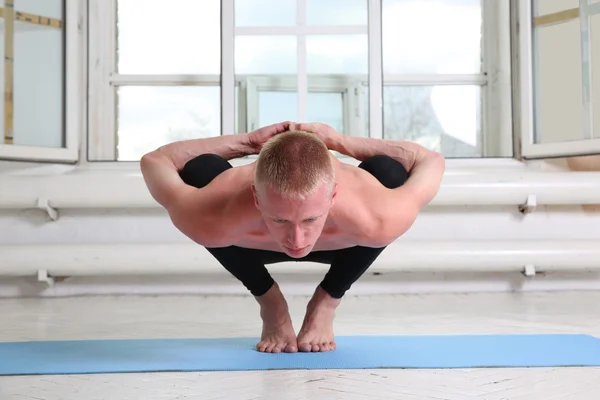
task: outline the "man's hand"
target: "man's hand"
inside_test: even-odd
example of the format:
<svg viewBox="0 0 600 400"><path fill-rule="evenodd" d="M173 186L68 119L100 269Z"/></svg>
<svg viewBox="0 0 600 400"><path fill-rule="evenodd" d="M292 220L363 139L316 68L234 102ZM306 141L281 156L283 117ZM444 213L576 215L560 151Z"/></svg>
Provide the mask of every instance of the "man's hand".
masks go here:
<svg viewBox="0 0 600 400"><path fill-rule="evenodd" d="M323 141L330 150L338 150L339 144L343 139L343 135L338 132L332 127L326 124L321 123L317 122L311 123L292 123L290 126L290 130L304 131L305 132L312 133L316 136Z"/></svg>
<svg viewBox="0 0 600 400"><path fill-rule="evenodd" d="M279 123L264 127L254 131L247 134L248 138L249 146L254 150L254 154L258 154L261 150L265 143L271 138L276 135L290 130L291 122L286 121Z"/></svg>

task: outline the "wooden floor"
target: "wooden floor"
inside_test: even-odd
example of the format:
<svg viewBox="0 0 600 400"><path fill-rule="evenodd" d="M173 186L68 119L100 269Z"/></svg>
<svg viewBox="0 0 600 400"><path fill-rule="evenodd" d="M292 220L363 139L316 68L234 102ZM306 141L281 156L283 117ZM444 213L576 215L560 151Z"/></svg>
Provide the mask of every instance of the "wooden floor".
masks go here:
<svg viewBox="0 0 600 400"><path fill-rule="evenodd" d="M0 377L0 399L91 400L143 399L150 400L269 399L472 399L501 400L600 399L600 368L533 368L526 369L368 370L284 371L88 375L64 376ZM6 300L0 300L0 341L170 337L257 336L260 329L257 306L252 298L236 297L163 296L159 297L106 297ZM600 292L572 292L564 293L375 296L347 297L338 311L336 333L342 335L365 334L441 334L518 333L585 333L600 336ZM300 326L307 298L293 297L288 299L296 328Z"/></svg>

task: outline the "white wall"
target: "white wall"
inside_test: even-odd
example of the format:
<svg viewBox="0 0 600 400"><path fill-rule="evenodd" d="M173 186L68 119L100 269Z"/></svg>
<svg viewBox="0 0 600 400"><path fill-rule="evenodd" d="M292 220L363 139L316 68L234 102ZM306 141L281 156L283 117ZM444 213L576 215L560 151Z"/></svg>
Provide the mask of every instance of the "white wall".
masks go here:
<svg viewBox="0 0 600 400"><path fill-rule="evenodd" d="M539 207L533 214L523 215L514 207L472 207L430 208L425 210L402 241L459 241L467 244L476 241L515 240L600 240L600 213L577 206L563 207ZM60 218L56 221L49 221L46 214L39 210L8 211L0 209L0 246L23 244L105 244L117 246L121 244L191 243L172 226L164 212L157 210L104 210L59 210ZM374 293L386 291L489 290L517 290L527 288L547 289L552 288L600 287L597 274L548 274L531 279L515 274L501 274L419 273L405 274L399 273L380 277L367 274L356 287ZM247 292L224 271L220 274L200 274L192 278L170 276L165 265L166 276L145 279L114 277L68 279L49 289L33 285L33 280L11 279L0 281L0 295L49 295L120 292ZM287 276L280 268L277 275L297 292L310 293L321 276ZM0 170L28 168L27 163L0 163ZM391 246L386 252L401 260L403 254ZM560 55L559 42L548 50ZM205 265L198 265L199 273L204 269ZM38 110L36 116L45 114ZM24 251L23 259L29 255ZM208 263L217 264L213 259ZM300 286L291 283L300 282Z"/></svg>

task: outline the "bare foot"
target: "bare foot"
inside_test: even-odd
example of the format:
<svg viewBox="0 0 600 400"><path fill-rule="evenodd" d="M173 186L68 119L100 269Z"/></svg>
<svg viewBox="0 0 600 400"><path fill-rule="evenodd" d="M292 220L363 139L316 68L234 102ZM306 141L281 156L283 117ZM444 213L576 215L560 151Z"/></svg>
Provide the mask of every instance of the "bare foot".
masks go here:
<svg viewBox="0 0 600 400"><path fill-rule="evenodd" d="M297 352L297 341L295 333L289 313L287 303L279 287L276 283L266 294L256 298L261 308L260 313L263 323L261 340L257 345L257 350L261 352L274 353L286 352L291 353Z"/></svg>
<svg viewBox="0 0 600 400"><path fill-rule="evenodd" d="M335 310L342 300L333 298L322 289L319 286L307 306L307 312L301 329L297 339L299 352L327 352L336 349L333 330L333 322L335 315Z"/></svg>

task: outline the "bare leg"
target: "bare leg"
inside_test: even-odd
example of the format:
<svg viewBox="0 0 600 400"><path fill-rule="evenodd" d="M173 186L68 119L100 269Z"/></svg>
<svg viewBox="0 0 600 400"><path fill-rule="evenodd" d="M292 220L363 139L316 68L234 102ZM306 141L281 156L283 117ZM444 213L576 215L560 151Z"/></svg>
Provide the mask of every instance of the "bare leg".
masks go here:
<svg viewBox="0 0 600 400"><path fill-rule="evenodd" d="M287 303L276 282L265 294L256 298L260 306L260 313L263 323L261 340L257 345L257 350L261 352L274 353L286 352L293 353L298 351L297 340L290 316Z"/></svg>
<svg viewBox="0 0 600 400"><path fill-rule="evenodd" d="M319 286L307 306L307 310L303 325L297 338L298 348L300 352L325 352L335 350L336 346L333 330L333 322L335 315L335 311L341 302L341 299L335 298L330 295Z"/></svg>

